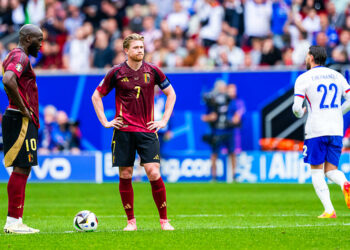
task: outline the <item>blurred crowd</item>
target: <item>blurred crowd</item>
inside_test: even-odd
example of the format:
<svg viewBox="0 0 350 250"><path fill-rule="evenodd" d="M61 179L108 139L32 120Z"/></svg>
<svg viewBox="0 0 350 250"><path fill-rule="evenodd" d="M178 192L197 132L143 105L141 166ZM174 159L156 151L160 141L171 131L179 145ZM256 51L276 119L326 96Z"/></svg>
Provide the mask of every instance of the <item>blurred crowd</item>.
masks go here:
<svg viewBox="0 0 350 250"><path fill-rule="evenodd" d="M44 33L44 42L39 58L32 63L41 69L67 69L74 72L80 72L95 68L105 68L125 61L122 45L123 38L133 32L142 33L145 38L146 60L162 67L187 67L208 68L212 67L231 68L249 68L268 65L302 65L309 45L320 45L326 47L329 57L327 64L343 65L349 63L350 55L350 2L346 0L182 0L0 0L0 59L3 60L9 50L17 45L10 37L25 23L40 25Z"/></svg>
<svg viewBox="0 0 350 250"><path fill-rule="evenodd" d="M76 154L80 153L80 149L81 133L79 126L79 122L75 121L70 121L65 111L61 110L57 110L53 105L47 105L44 109L44 120L39 130L38 140L39 142L38 152L41 154L57 153L59 152Z"/></svg>

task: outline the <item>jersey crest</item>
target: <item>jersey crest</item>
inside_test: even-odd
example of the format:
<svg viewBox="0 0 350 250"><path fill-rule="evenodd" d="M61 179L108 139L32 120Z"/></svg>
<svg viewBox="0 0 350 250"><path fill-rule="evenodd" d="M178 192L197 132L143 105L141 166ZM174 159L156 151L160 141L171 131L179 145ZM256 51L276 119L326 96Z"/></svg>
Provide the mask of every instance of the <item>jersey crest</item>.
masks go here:
<svg viewBox="0 0 350 250"><path fill-rule="evenodd" d="M144 81L145 83L149 83L150 81L150 74L148 73L144 73Z"/></svg>

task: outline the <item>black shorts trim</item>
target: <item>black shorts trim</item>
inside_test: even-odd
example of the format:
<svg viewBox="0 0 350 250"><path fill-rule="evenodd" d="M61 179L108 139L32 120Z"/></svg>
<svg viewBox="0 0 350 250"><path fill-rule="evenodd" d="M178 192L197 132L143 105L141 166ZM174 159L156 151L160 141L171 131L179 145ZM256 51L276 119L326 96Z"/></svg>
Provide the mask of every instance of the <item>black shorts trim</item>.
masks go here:
<svg viewBox="0 0 350 250"><path fill-rule="evenodd" d="M156 133L134 132L128 132L120 131L115 129L113 134L112 145L112 165L114 166L125 167L134 166L136 151L141 159L141 165L148 163L160 163L160 147L158 137Z"/></svg>
<svg viewBox="0 0 350 250"><path fill-rule="evenodd" d="M36 126L29 119L25 117L18 111L6 110L6 111L3 117L2 124L3 141L4 149L4 157L5 167L13 166L20 167L28 167L32 166L37 165L37 145L38 131Z"/></svg>

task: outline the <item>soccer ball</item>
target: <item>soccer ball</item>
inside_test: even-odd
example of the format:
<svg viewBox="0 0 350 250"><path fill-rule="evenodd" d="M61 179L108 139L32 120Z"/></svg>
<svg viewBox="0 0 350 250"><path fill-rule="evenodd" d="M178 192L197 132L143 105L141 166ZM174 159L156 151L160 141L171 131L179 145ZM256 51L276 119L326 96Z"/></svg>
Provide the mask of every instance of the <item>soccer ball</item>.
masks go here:
<svg viewBox="0 0 350 250"><path fill-rule="evenodd" d="M95 214L94 213L87 210L83 210L83 211L78 212L76 216L74 218L73 225L76 230L80 232L91 232L96 230L98 225L98 220Z"/></svg>

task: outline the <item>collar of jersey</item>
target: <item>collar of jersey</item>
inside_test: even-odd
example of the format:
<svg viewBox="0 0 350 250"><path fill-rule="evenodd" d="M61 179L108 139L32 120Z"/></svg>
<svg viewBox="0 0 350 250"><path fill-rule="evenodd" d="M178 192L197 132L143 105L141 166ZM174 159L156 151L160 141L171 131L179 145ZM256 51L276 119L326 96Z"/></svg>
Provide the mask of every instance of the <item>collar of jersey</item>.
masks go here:
<svg viewBox="0 0 350 250"><path fill-rule="evenodd" d="M125 61L125 64L128 69L129 70L133 72L138 72L144 65L144 61L142 61L142 63L141 67L137 70L132 69L127 63L127 61Z"/></svg>

